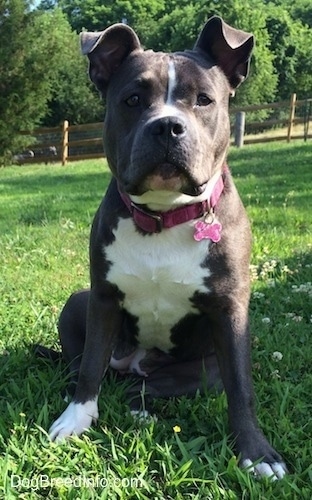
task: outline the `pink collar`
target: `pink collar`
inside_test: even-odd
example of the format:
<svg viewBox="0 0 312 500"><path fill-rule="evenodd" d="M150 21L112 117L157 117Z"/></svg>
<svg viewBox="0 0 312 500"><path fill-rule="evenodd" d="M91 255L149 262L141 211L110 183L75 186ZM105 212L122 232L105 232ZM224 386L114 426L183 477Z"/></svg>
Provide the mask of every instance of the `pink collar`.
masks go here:
<svg viewBox="0 0 312 500"><path fill-rule="evenodd" d="M164 229L168 229L188 221L196 219L207 214L212 209L215 207L224 189L224 183L223 176L226 170L225 168L215 185L210 197L210 199L176 208L166 212L156 212L148 209L144 209L139 205L135 204L126 193L122 192L118 186L119 193L123 201L132 215L134 222L139 228L148 233L160 233Z"/></svg>

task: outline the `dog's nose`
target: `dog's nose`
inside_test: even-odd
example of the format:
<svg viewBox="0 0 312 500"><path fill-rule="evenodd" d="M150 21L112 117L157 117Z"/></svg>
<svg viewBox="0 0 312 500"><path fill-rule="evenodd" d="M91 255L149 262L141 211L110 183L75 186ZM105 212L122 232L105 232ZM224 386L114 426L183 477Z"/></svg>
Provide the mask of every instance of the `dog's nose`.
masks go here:
<svg viewBox="0 0 312 500"><path fill-rule="evenodd" d="M182 119L177 117L171 116L166 117L158 118L151 124L151 134L157 136L176 138L180 138L184 136L186 132L186 125Z"/></svg>

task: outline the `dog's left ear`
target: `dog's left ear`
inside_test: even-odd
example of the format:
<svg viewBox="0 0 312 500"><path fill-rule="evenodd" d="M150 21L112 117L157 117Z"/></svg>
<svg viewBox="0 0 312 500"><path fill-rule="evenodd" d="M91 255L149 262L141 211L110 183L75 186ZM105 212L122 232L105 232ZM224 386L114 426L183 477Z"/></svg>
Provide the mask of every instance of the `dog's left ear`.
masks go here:
<svg viewBox="0 0 312 500"><path fill-rule="evenodd" d="M254 38L252 34L234 28L225 23L219 16L214 16L208 20L201 33L194 47L194 51L199 49L209 55L213 59L226 75L232 89L234 89L245 80L248 74L250 58L254 43Z"/></svg>
<svg viewBox="0 0 312 500"><path fill-rule="evenodd" d="M107 86L111 77L131 52L141 49L140 42L135 32L129 26L121 24L115 24L100 32L84 32L80 33L80 40L82 53L88 56L90 62L89 71L90 78L103 95L106 93Z"/></svg>

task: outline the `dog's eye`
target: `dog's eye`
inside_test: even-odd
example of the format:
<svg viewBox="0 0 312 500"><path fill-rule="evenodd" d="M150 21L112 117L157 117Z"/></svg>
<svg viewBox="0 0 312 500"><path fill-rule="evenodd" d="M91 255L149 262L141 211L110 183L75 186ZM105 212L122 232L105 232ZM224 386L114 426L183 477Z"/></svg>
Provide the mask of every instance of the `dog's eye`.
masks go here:
<svg viewBox="0 0 312 500"><path fill-rule="evenodd" d="M199 94L197 97L196 105L199 106L207 106L213 101L205 94Z"/></svg>
<svg viewBox="0 0 312 500"><path fill-rule="evenodd" d="M135 107L139 105L140 103L140 97L138 95L134 94L135 95L132 95L128 98L125 101L126 105L130 107Z"/></svg>

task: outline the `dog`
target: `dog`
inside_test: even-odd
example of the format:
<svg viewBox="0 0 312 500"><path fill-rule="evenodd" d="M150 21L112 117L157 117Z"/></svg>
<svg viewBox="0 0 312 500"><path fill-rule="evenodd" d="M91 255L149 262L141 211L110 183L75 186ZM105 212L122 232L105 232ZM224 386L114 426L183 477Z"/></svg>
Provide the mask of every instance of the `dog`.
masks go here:
<svg viewBox="0 0 312 500"><path fill-rule="evenodd" d="M104 129L104 145L112 179L93 221L90 239L90 266L91 288L74 293L65 304L59 320L59 329L63 355L71 370L69 392L74 395L67 408L51 427L50 436L53 441L75 434L80 435L98 419L98 397L102 378L109 367L121 373L131 375L133 383L129 390L132 411L139 413L143 383L147 402L152 398L194 394L198 390L225 390L228 403L229 430L235 439L235 450L242 466L257 475L280 479L286 474L286 467L281 457L270 445L259 428L254 409L254 395L251 374L250 338L248 314L250 291L249 268L251 233L249 222L226 162L230 133L228 109L229 97L247 77L254 42L253 35L231 27L215 15L204 26L193 49L169 54L143 49L135 32L128 25L116 24L101 32L82 32L81 37L82 52L89 57L89 76L107 102Z"/></svg>

